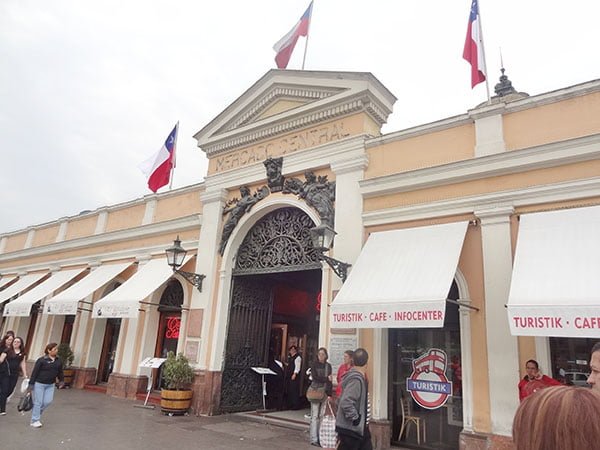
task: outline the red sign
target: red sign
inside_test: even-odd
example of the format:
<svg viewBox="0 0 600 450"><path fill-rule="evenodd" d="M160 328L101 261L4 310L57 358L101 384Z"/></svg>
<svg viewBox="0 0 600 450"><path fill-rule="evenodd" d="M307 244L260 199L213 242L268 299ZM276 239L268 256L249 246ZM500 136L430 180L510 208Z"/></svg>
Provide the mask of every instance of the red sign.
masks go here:
<svg viewBox="0 0 600 450"><path fill-rule="evenodd" d="M167 321L165 333L165 338L170 339L177 339L179 338L181 319L178 317L168 317Z"/></svg>

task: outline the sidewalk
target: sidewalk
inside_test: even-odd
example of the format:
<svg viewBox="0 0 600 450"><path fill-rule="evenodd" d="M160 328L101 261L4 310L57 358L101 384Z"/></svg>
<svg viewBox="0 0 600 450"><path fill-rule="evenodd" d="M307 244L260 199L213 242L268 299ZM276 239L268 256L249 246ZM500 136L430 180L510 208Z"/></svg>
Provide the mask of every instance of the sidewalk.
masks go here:
<svg viewBox="0 0 600 450"><path fill-rule="evenodd" d="M100 449L120 450L151 449L242 449L247 450L270 449L283 449L306 450L316 448L309 445L307 432L249 420L242 415L226 415L210 417L180 416L170 417L162 414L159 408L152 410L133 407L141 402L112 398L100 393L71 389L55 391L55 401L42 416L43 428L35 429L30 427L30 412L22 414L17 411L18 394L7 406L7 416L0 416L0 430L3 448L32 450L37 449L87 450Z"/></svg>

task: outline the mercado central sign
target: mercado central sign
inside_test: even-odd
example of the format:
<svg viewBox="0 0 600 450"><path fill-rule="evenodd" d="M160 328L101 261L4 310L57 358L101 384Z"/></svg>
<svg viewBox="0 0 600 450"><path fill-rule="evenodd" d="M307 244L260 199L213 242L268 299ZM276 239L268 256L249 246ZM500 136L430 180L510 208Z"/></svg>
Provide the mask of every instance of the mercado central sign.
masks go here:
<svg viewBox="0 0 600 450"><path fill-rule="evenodd" d="M276 157L325 144L346 138L352 134L356 134L355 125L343 120L339 120L310 129L302 130L295 133L288 134L279 138L217 156L210 161L211 172L216 173L245 166L246 165L265 160L270 157Z"/></svg>

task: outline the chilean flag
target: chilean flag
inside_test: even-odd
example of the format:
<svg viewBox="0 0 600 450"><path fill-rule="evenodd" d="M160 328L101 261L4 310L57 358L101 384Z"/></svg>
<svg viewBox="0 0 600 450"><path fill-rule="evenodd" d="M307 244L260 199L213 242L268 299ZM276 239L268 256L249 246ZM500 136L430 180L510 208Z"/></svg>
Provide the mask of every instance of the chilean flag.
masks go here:
<svg viewBox="0 0 600 450"><path fill-rule="evenodd" d="M278 69L285 69L287 66L297 41L300 36L307 36L309 28L313 4L312 0L308 7L296 25L274 45L274 49L277 53L275 59Z"/></svg>
<svg viewBox="0 0 600 450"><path fill-rule="evenodd" d="M178 122L170 133L161 149L151 157L143 162L138 166L148 179L148 186L151 191L155 192L162 187L166 185L170 182L171 171L175 164L175 155L178 126Z"/></svg>
<svg viewBox="0 0 600 450"><path fill-rule="evenodd" d="M479 13L478 0L472 0L468 26L463 53L463 58L471 64L471 82L472 88L486 79L486 73L483 44L481 29L481 22Z"/></svg>

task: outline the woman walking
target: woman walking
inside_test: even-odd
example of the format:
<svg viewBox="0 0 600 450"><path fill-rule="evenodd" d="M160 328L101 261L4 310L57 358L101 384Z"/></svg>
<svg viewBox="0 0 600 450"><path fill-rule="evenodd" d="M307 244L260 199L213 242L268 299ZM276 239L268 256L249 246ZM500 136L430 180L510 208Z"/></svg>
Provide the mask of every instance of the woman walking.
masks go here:
<svg viewBox="0 0 600 450"><path fill-rule="evenodd" d="M10 397L14 390L20 373L27 377L23 339L19 337L15 337L12 341L11 345L0 351L0 364L2 367L2 374L0 374L0 416L6 415L6 405L8 397Z"/></svg>
<svg viewBox="0 0 600 450"><path fill-rule="evenodd" d="M6 415L6 400L8 396L8 392L10 383L10 370L7 358L9 350L11 349L14 336L8 333L0 341L0 415Z"/></svg>
<svg viewBox="0 0 600 450"><path fill-rule="evenodd" d="M318 349L317 360L312 363L310 369L310 376L312 380L309 390L316 392L322 393L321 398L309 398L311 406L310 439L311 445L320 446L319 441L319 425L323 412L325 406L328 399L332 394L332 366L327 362L328 358L328 354L326 349L322 347Z"/></svg>
<svg viewBox="0 0 600 450"><path fill-rule="evenodd" d="M33 392L33 405L31 422L31 426L35 428L43 427L40 421L42 413L52 403L56 381L57 377L62 388L64 380L63 369L61 360L57 357L58 347L58 343L49 343L44 350L45 355L37 359L29 382L29 390Z"/></svg>

